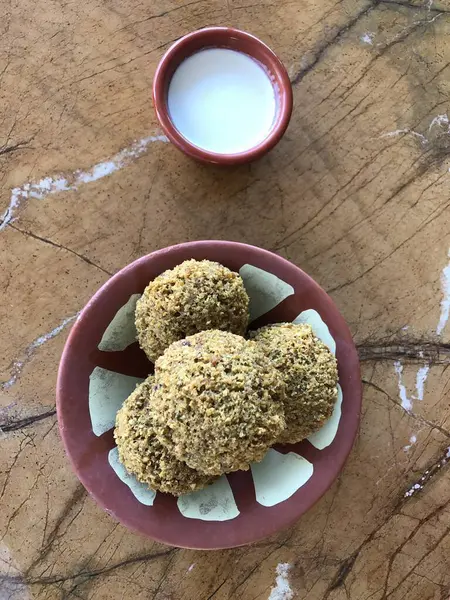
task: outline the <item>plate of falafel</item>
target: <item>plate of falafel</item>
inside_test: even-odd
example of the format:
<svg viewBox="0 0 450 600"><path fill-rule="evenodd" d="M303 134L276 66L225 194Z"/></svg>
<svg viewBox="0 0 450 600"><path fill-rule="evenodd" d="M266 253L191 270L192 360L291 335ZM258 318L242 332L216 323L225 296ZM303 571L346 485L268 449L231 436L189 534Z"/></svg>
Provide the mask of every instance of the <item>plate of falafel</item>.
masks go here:
<svg viewBox="0 0 450 600"><path fill-rule="evenodd" d="M154 252L119 271L94 296L80 314L68 338L60 364L57 387L58 422L65 448L76 474L93 498L112 516L135 531L174 546L204 549L228 548L255 542L291 525L325 493L340 472L353 444L360 418L361 388L358 357L349 329L328 294L303 271L285 259L263 249L234 242L204 241L182 244Z"/></svg>

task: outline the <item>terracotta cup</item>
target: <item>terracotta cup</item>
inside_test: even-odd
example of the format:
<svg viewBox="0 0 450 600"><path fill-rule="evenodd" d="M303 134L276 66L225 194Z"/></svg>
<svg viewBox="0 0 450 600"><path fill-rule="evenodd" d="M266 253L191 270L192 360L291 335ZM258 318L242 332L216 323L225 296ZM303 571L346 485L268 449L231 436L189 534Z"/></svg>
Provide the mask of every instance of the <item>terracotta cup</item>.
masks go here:
<svg viewBox="0 0 450 600"><path fill-rule="evenodd" d="M153 98L156 114L162 128L170 141L186 154L202 162L223 165L236 165L253 161L264 155L277 144L285 132L291 117L293 101L291 84L286 69L274 52L265 44L253 35L236 29L224 27L208 27L191 33L181 38L170 47L158 65L153 82ZM232 154L217 153L199 148L182 135L173 124L169 113L167 99L169 84L175 71L182 61L200 50L213 47L226 48L244 53L259 62L269 74L274 87L277 103L277 112L272 126L267 136L260 144L243 152Z"/></svg>

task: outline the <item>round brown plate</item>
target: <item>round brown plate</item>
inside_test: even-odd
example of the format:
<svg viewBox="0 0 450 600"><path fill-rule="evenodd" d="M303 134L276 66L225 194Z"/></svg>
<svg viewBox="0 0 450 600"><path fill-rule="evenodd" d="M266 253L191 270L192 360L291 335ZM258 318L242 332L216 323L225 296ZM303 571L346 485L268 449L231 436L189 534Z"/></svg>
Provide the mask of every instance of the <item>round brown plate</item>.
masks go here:
<svg viewBox="0 0 450 600"><path fill-rule="evenodd" d="M57 408L60 431L66 450L77 476L96 501L110 514L131 529L162 542L181 547L204 549L228 548L254 542L291 525L323 495L340 472L351 449L359 424L361 401L361 388L358 356L349 329L333 302L323 289L298 267L278 256L262 249L234 242L203 241L183 244L157 251L134 262L113 276L94 296L82 311L69 336L61 359L57 387ZM153 506L147 506L138 501L129 488L118 477L108 462L108 453L115 446L112 429L98 436L93 432L89 408L89 381L93 370L98 367L137 377L145 377L154 369L136 343L119 352L100 352L98 346L106 329L120 308L125 305L132 295L142 293L148 282L164 271L192 258L198 260L207 259L219 262L235 271L248 264L274 275L291 286L294 292L269 312L258 318L252 327L272 322L291 321L304 310L314 309L326 324L335 341L339 372L339 382L343 392L342 412L335 437L328 446L320 450L307 440L293 446L277 447L282 455L293 451L313 464L313 474L299 489L283 502L270 506L257 503L251 471L234 473L228 477L239 514L230 520L208 521L183 516L177 505L177 499L169 495L157 493Z"/></svg>

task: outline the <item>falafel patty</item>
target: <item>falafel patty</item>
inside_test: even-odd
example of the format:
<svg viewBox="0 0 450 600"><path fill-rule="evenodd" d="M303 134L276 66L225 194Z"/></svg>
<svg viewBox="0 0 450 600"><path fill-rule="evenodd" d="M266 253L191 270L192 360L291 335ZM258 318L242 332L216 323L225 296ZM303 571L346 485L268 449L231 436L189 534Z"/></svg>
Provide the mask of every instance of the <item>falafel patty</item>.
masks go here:
<svg viewBox="0 0 450 600"><path fill-rule="evenodd" d="M127 399L117 414L114 435L117 444L120 460L127 470L136 476L139 481L146 484L152 489L172 494L176 496L203 488L214 480L192 469L174 457L158 440L154 431L152 413L150 405L154 384L154 377L150 376L138 386Z"/></svg>
<svg viewBox="0 0 450 600"><path fill-rule="evenodd" d="M283 402L284 388L283 379L255 343L228 332L212 330L204 331L172 344L156 362L155 375L155 391L152 398L156 436L179 459L198 471L213 475L249 468L250 462L262 460L269 447L276 441L285 426Z"/></svg>
<svg viewBox="0 0 450 600"><path fill-rule="evenodd" d="M336 359L325 344L315 336L310 325L306 324L283 323L264 327L251 334L252 338L271 361L283 378L286 386L286 395L284 400L286 427L277 438L279 443L296 443L307 437L319 429L331 415L336 401L338 376Z"/></svg>
<svg viewBox="0 0 450 600"><path fill-rule="evenodd" d="M203 330L212 329L224 330L243 335L247 329L249 300L241 277L227 268L217 263L206 260L200 261L188 260L171 270L167 270L148 284L142 296L137 303L135 316L139 344L150 360L155 361L171 343Z"/></svg>

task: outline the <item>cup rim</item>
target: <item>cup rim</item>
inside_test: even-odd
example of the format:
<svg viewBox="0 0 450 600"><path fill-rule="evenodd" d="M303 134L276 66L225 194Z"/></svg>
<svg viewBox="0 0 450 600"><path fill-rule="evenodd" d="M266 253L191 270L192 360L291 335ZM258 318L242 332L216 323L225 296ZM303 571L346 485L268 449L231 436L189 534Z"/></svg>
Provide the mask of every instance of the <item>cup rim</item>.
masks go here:
<svg viewBox="0 0 450 600"><path fill-rule="evenodd" d="M259 158L273 148L280 140L287 128L291 117L293 105L293 96L291 83L286 69L281 61L269 47L257 37L244 31L230 27L214 26L196 30L182 37L169 47L159 63L154 76L152 93L155 111L160 124L165 134L173 144L183 152L193 158L202 162L225 165L235 165L250 162ZM283 90L277 120L265 139L257 145L239 153L218 153L203 149L194 144L180 133L171 120L168 110L166 96L167 82L171 80L174 63L178 66L178 60L184 49L195 40L205 40L204 48L212 47L210 43L205 42L212 34L216 34L218 39L217 47L226 47L226 40L235 40L246 41L263 49L265 54L271 56L270 70L276 73L277 83ZM265 67L269 69L269 64L265 64L259 57L246 52L250 56ZM182 60L196 52L188 53Z"/></svg>

